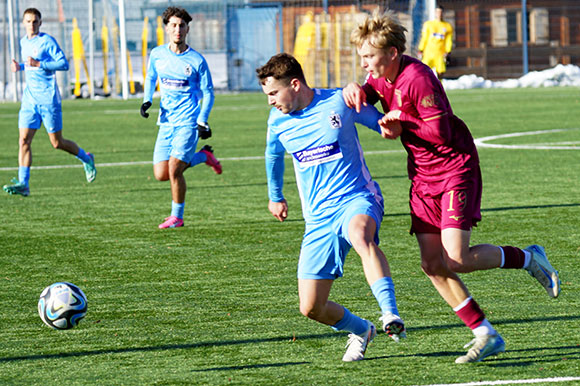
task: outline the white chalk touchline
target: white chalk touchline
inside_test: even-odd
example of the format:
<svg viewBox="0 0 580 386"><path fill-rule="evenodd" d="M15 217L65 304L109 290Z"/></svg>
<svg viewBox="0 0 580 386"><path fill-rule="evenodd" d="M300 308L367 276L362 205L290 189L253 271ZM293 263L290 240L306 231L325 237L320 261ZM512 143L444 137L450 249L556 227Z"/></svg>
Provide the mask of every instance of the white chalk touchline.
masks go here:
<svg viewBox="0 0 580 386"><path fill-rule="evenodd" d="M532 379L510 380L487 381L483 381L466 383L438 384L424 385L422 386L475 386L498 385L523 384L546 383L554 383L574 381L579 381L580 377L554 377L552 378Z"/></svg>
<svg viewBox="0 0 580 386"><path fill-rule="evenodd" d="M527 145L508 145L487 143L485 142L504 138L521 137L531 135L537 135L561 132L576 130L580 128L569 128L567 129L561 129L543 130L523 132L504 134L479 138L474 140L476 146L480 147L491 148L514 149L523 149L546 150L580 150L580 146L557 146L561 144L574 144L575 142L548 143Z"/></svg>
<svg viewBox="0 0 580 386"><path fill-rule="evenodd" d="M152 165L154 161L150 160L150 161L117 162L115 163L97 163L96 166L99 167L133 166L136 165ZM56 165L36 166L32 166L31 169L36 170L56 169L77 168L83 167L82 162L77 164L67 165ZM247 156L245 157L235 157L219 158L220 161L243 161L264 160L264 156ZM364 152L365 155L372 155L402 152L404 150L386 150L384 151L372 151ZM17 171L19 167L0 167L0 171ZM286 157L290 159L290 156Z"/></svg>

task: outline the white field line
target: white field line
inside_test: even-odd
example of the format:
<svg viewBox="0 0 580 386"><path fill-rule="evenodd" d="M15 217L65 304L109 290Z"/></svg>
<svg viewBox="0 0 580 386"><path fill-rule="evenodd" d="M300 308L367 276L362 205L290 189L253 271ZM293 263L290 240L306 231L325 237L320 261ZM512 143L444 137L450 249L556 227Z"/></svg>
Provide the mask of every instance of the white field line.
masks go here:
<svg viewBox="0 0 580 386"><path fill-rule="evenodd" d="M545 150L580 150L580 146L557 146L560 145L565 145L574 144L575 142L548 143L524 145L507 145L487 143L485 142L504 138L523 137L521 136L537 135L562 132L574 130L580 130L577 128L571 128L567 129L563 129L543 130L524 132L513 133L491 136L475 139L475 143L477 147L510 149L522 149Z"/></svg>
<svg viewBox="0 0 580 386"><path fill-rule="evenodd" d="M216 111L225 110L230 111L253 110L263 110L267 113L271 107L265 104L263 105L235 106L213 106L211 111ZM114 115L123 114L121 115L132 114L138 117L139 113L139 108L134 109L106 109L102 112L107 115ZM83 114L87 111L67 111L63 114ZM154 107L147 111L154 115L160 112L158 108ZM15 117L19 114L14 114Z"/></svg>
<svg viewBox="0 0 580 386"><path fill-rule="evenodd" d="M425 386L475 386L498 385L527 384L544 383L555 383L576 381L580 381L580 377L555 377L551 378L540 378L532 379L510 380L484 381L465 383L442 384L438 384L424 385Z"/></svg>
<svg viewBox="0 0 580 386"><path fill-rule="evenodd" d="M152 160L148 161L121 162L111 163L97 163L96 167L112 167L123 166L146 165L152 165ZM77 164L67 165L56 165L36 166L32 166L31 169L36 170L56 169L79 168L83 167L82 162ZM246 157L237 157L219 158L220 161L245 161L264 160L264 156L248 156ZM395 153L403 152L403 150L387 150L383 151L372 151L364 152L365 155L371 155ZM17 171L19 167L0 167L0 171ZM290 159L290 156L285 157Z"/></svg>
<svg viewBox="0 0 580 386"><path fill-rule="evenodd" d="M493 148L512 149L552 150L580 150L580 146L555 146L558 145L565 145L574 144L578 142L564 142L544 144L524 145L513 145L491 144L485 142L489 141L507 138L554 133L575 130L580 130L577 128L565 129L542 130L525 132L511 133L479 138L474 140L476 146L481 147ZM99 167L106 167L127 166L151 164L153 161L137 161L133 162L101 163L95 165ZM31 168L37 170L50 169L56 169L75 168L82 167L82 164L76 164L72 165L58 165L34 166ZM250 156L246 157L238 157L220 158L220 160L229 161L240 161L263 160L264 156ZM386 150L384 151L369 151L363 153L366 155L372 155L402 152L404 150ZM13 171L18 170L18 167L0 167L0 171Z"/></svg>

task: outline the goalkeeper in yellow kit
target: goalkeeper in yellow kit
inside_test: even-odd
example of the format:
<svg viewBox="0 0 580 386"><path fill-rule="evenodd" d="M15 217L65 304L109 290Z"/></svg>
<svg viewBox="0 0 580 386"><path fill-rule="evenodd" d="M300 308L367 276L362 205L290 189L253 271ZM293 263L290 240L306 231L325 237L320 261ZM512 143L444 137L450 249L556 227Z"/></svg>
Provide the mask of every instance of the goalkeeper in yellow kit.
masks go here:
<svg viewBox="0 0 580 386"><path fill-rule="evenodd" d="M435 12L435 20L431 20L424 23L422 31L422 36L418 47L419 57L426 65L435 70L439 78L446 72L446 59L452 48L452 42L453 28L449 23L443 20L443 6L437 6Z"/></svg>

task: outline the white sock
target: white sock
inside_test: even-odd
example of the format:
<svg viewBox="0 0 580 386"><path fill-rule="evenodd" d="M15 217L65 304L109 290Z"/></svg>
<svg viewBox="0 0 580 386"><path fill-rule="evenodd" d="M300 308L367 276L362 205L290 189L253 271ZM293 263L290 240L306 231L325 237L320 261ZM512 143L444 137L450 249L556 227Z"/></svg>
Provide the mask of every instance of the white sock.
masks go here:
<svg viewBox="0 0 580 386"><path fill-rule="evenodd" d="M472 330L474 334L476 337L488 335L492 335L496 334L496 331L487 319L487 318L483 320L483 321L479 326Z"/></svg>
<svg viewBox="0 0 580 386"><path fill-rule="evenodd" d="M501 259L500 268L504 268L503 267L505 263L505 254L503 248L499 247L498 248L500 249L501 253Z"/></svg>

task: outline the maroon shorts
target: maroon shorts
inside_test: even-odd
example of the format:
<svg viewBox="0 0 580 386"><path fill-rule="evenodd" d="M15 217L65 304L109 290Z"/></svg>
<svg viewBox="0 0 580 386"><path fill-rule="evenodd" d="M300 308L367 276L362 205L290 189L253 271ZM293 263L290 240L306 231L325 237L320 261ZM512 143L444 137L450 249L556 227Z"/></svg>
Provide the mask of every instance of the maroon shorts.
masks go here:
<svg viewBox="0 0 580 386"><path fill-rule="evenodd" d="M469 230L481 220L480 210L482 191L482 180L480 168L478 167L472 172L452 177L443 181L428 182L417 180L413 181L410 190L410 205L412 221L410 233L440 233L442 229L453 228Z"/></svg>

